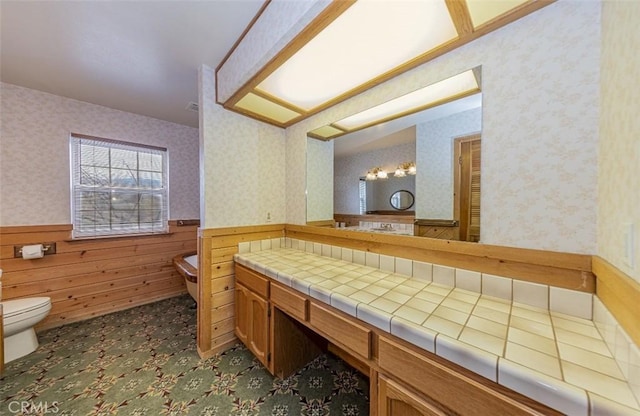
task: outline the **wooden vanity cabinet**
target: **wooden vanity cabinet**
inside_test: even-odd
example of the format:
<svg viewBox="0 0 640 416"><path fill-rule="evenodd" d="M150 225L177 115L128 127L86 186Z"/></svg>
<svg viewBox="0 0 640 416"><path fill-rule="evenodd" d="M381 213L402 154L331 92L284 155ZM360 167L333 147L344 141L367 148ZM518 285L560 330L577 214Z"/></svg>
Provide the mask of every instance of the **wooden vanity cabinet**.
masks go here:
<svg viewBox="0 0 640 416"><path fill-rule="evenodd" d="M235 334L265 367L269 368L270 354L269 330L270 314L268 297L269 289L269 281L265 278L254 272L241 266L236 265L235 308Z"/></svg>
<svg viewBox="0 0 640 416"><path fill-rule="evenodd" d="M432 403L428 401L422 396L411 391L406 387L390 379L383 375L379 375L378 380L378 416L445 416L447 414Z"/></svg>
<svg viewBox="0 0 640 416"><path fill-rule="evenodd" d="M371 389L371 416L422 416L459 415L489 416L500 415L560 415L556 411L417 347L374 328L323 303L309 297L240 265L236 265L235 310L236 314L235 331L237 336L272 374L282 378L289 376L324 351L337 351L339 356L370 377Z"/></svg>

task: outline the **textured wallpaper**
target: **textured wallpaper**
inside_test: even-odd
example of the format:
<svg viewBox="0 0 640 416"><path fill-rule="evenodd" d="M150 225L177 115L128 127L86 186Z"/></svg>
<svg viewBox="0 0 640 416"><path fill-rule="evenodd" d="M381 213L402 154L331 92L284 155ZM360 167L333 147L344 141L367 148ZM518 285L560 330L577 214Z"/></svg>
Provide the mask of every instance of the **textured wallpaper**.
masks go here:
<svg viewBox="0 0 640 416"><path fill-rule="evenodd" d="M307 163L306 182L308 187L315 190L307 196L307 221L315 221L333 219L333 212L334 190L333 185L334 141L323 141L307 138Z"/></svg>
<svg viewBox="0 0 640 416"><path fill-rule="evenodd" d="M167 147L169 155L170 219L188 219L199 218L198 165L198 129L104 107L9 84L1 83L0 88L0 147L0 226L16 225L71 224L70 202L69 137L71 132L136 143Z"/></svg>
<svg viewBox="0 0 640 416"><path fill-rule="evenodd" d="M279 0L271 0L269 5L239 44L235 51L218 71L218 78L219 98L221 102L225 101L263 67L331 2L327 0L309 0L301 1Z"/></svg>
<svg viewBox="0 0 640 416"><path fill-rule="evenodd" d="M481 107L417 125L416 130L417 141L416 146L418 173L416 177L416 217L422 219L454 219L453 176L453 139L481 131L482 115Z"/></svg>
<svg viewBox="0 0 640 416"><path fill-rule="evenodd" d="M305 223L304 188L299 179L305 171L306 132L390 99L482 64L483 84L483 148L482 241L488 244L580 253L596 253L597 157L599 119L600 43L600 3L560 0L518 21L322 112L287 129L287 220L294 223Z"/></svg>
<svg viewBox="0 0 640 416"><path fill-rule="evenodd" d="M603 39L602 60L601 134L599 152L598 254L635 279L640 283L640 117L638 117L638 106L640 102L640 93L636 87L640 78L640 62L636 53L640 48L640 32L637 28L640 17L640 2L604 2L603 7L603 20L602 35ZM635 224L635 268L624 259L624 224Z"/></svg>
<svg viewBox="0 0 640 416"><path fill-rule="evenodd" d="M344 214L359 214L359 178L365 176L368 170L379 166L389 172L394 172L398 165L403 162L416 161L416 147L414 143L409 143L360 154L336 159L334 169L334 182L335 194L333 210L337 213Z"/></svg>
<svg viewBox="0 0 640 416"><path fill-rule="evenodd" d="M213 70L203 64L200 70L200 148L203 165L202 182L204 221L204 228L264 224L269 222L283 223L286 217L285 200L285 135L282 129L259 122L226 110L215 102L215 83Z"/></svg>

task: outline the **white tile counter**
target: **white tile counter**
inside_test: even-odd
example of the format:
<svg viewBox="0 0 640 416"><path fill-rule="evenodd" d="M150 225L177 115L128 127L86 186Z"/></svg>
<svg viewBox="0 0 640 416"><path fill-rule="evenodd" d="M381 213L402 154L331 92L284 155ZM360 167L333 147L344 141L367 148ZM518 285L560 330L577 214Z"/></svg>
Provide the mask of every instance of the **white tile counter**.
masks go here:
<svg viewBox="0 0 640 416"><path fill-rule="evenodd" d="M240 244L237 262L357 318L498 383L570 415L606 415L619 414L640 416L640 355L634 343L626 347L626 365L619 365L606 342L608 326L594 324L592 314L602 315L608 313L593 295L420 262L287 238Z"/></svg>

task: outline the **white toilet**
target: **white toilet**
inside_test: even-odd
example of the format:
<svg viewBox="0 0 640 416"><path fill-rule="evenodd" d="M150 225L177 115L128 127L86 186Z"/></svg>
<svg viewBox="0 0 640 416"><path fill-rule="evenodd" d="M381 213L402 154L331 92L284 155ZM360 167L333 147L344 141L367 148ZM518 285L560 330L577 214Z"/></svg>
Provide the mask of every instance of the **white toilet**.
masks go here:
<svg viewBox="0 0 640 416"><path fill-rule="evenodd" d="M32 298L13 299L2 302L3 310L4 354L4 362L7 363L24 356L36 350L39 345L35 331L34 326L45 318L51 309L51 299L48 297L30 297Z"/></svg>

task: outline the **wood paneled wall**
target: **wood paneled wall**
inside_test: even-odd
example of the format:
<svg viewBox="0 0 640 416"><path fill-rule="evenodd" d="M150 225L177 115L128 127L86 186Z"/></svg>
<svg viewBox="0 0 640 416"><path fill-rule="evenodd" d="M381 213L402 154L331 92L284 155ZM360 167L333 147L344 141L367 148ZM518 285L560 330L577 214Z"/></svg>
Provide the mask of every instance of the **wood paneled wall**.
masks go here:
<svg viewBox="0 0 640 416"><path fill-rule="evenodd" d="M201 357L206 358L226 349L237 342L234 332L234 298L235 276L233 257L238 251L238 243L284 237L284 224L269 225L246 226L227 228L201 229L198 237L199 266L198 293L198 330L197 339L198 351Z"/></svg>
<svg viewBox="0 0 640 416"><path fill-rule="evenodd" d="M186 293L183 278L173 269L172 258L178 254L195 250L197 246L197 226L192 221L184 222L191 225L178 226L178 221L170 221L170 234L79 240L71 241L72 225L14 226L0 228L0 267L4 272L2 279L4 300L25 297L46 296L52 298L52 309L49 315L37 328L44 329L90 318ZM28 260L14 257L14 246L56 242L56 254L46 255L42 259Z"/></svg>

